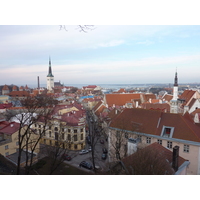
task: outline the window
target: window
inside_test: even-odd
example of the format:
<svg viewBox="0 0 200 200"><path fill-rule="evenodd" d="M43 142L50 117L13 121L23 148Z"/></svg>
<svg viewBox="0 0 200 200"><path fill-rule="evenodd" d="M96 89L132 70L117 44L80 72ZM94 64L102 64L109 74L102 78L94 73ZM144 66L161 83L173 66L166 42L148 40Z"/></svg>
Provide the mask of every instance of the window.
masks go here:
<svg viewBox="0 0 200 200"><path fill-rule="evenodd" d="M167 148L171 149L172 147L172 142L167 141Z"/></svg>
<svg viewBox="0 0 200 200"><path fill-rule="evenodd" d="M19 144L18 140L16 143L16 146L20 145Z"/></svg>
<svg viewBox="0 0 200 200"><path fill-rule="evenodd" d="M68 129L68 133L72 132L71 131L71 129Z"/></svg>
<svg viewBox="0 0 200 200"><path fill-rule="evenodd" d="M81 134L81 140L83 140L83 134Z"/></svg>
<svg viewBox="0 0 200 200"><path fill-rule="evenodd" d="M71 135L69 133L67 138L69 142L70 140L71 142Z"/></svg>
<svg viewBox="0 0 200 200"><path fill-rule="evenodd" d="M9 146L7 144L5 147L5 150L9 149Z"/></svg>
<svg viewBox="0 0 200 200"><path fill-rule="evenodd" d="M52 145L52 141L51 140L49 141L50 145Z"/></svg>
<svg viewBox="0 0 200 200"><path fill-rule="evenodd" d="M64 128L62 128L62 132L64 132Z"/></svg>
<svg viewBox="0 0 200 200"><path fill-rule="evenodd" d="M74 145L74 149L77 149L77 145Z"/></svg>
<svg viewBox="0 0 200 200"><path fill-rule="evenodd" d="M9 152L7 152L6 151L5 156L8 156L9 154Z"/></svg>
<svg viewBox="0 0 200 200"><path fill-rule="evenodd" d="M83 132L83 129L82 129L79 131Z"/></svg>
<svg viewBox="0 0 200 200"><path fill-rule="evenodd" d="M159 140L158 138L157 143L161 145L162 145L162 140Z"/></svg>
<svg viewBox="0 0 200 200"><path fill-rule="evenodd" d="M77 141L77 135L74 135L74 141Z"/></svg>
<svg viewBox="0 0 200 200"><path fill-rule="evenodd" d="M51 131L49 131L49 137L51 137Z"/></svg>
<svg viewBox="0 0 200 200"><path fill-rule="evenodd" d="M151 144L151 138L149 137L146 138L146 143L149 144Z"/></svg>
<svg viewBox="0 0 200 200"><path fill-rule="evenodd" d="M140 135L138 135L138 137L140 140L141 142L142 140L142 136Z"/></svg>
<svg viewBox="0 0 200 200"><path fill-rule="evenodd" d="M116 137L119 138L120 138L120 131L117 131L116 133Z"/></svg>
<svg viewBox="0 0 200 200"><path fill-rule="evenodd" d="M58 131L58 127L55 127L54 130L57 131Z"/></svg>
<svg viewBox="0 0 200 200"><path fill-rule="evenodd" d="M41 125L39 125L39 128L41 128Z"/></svg>
<svg viewBox="0 0 200 200"><path fill-rule="evenodd" d="M37 124L35 124L35 127L37 127Z"/></svg>
<svg viewBox="0 0 200 200"><path fill-rule="evenodd" d="M64 134L62 134L62 138L64 141Z"/></svg>
<svg viewBox="0 0 200 200"><path fill-rule="evenodd" d="M185 145L184 143L184 147L183 151L189 153L189 145Z"/></svg>
<svg viewBox="0 0 200 200"><path fill-rule="evenodd" d="M58 132L55 132L55 140L58 140Z"/></svg>
<svg viewBox="0 0 200 200"><path fill-rule="evenodd" d="M163 127L162 131L161 136L169 138L173 138L172 137L174 131L174 127L170 127L164 126Z"/></svg>
<svg viewBox="0 0 200 200"><path fill-rule="evenodd" d="M74 133L77 133L77 129L74 129Z"/></svg>

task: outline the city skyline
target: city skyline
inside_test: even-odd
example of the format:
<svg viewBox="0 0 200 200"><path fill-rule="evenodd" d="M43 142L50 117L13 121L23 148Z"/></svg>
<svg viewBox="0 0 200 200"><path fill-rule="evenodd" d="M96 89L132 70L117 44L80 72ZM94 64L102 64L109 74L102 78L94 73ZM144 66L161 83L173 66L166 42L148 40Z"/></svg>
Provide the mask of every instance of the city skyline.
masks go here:
<svg viewBox="0 0 200 200"><path fill-rule="evenodd" d="M67 31L59 29L59 26L41 26L27 25L18 26L8 25L9 26L0 25L0 41L1 45L0 52L0 58L1 78L0 85L7 84L13 84L20 85L24 84L37 86L37 76L40 76L40 84L45 84L48 70L49 55L51 58L52 72L56 81L60 81L66 85L79 84L132 84L165 83L173 83L174 75L177 68L179 83L190 83L199 82L198 71L200 64L200 49L199 45L200 33L200 26L175 26L159 25L153 26L149 25L145 26L141 25L120 25L122 26L100 25L94 26L94 30L90 30L86 33L79 31L76 25L66 26Z"/></svg>

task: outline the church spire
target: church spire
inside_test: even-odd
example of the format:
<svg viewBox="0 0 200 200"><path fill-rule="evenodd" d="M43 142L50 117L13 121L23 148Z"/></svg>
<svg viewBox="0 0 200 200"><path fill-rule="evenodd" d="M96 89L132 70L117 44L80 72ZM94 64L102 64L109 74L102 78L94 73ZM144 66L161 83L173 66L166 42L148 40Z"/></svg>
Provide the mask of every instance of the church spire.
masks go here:
<svg viewBox="0 0 200 200"><path fill-rule="evenodd" d="M178 86L178 81L177 72L177 68L176 70L174 82L174 86Z"/></svg>
<svg viewBox="0 0 200 200"><path fill-rule="evenodd" d="M51 64L51 60L49 56L49 71L47 77L54 77L52 73Z"/></svg>

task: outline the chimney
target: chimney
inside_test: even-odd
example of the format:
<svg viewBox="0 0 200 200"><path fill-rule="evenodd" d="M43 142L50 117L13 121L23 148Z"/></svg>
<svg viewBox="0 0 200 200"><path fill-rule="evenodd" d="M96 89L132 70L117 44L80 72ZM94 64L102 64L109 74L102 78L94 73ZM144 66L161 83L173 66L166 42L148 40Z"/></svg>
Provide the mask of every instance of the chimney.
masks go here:
<svg viewBox="0 0 200 200"><path fill-rule="evenodd" d="M178 169L178 165L179 151L179 146L175 146L173 149L172 165L172 167L175 171L175 173Z"/></svg>
<svg viewBox="0 0 200 200"><path fill-rule="evenodd" d="M39 77L38 75L38 90L40 88Z"/></svg>

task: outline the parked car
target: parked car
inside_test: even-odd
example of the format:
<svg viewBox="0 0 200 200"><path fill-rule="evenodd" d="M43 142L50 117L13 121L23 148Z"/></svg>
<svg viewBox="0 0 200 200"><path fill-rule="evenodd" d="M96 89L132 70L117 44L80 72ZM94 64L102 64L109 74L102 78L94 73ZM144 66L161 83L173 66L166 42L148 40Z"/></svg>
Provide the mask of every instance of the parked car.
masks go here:
<svg viewBox="0 0 200 200"><path fill-rule="evenodd" d="M102 138L100 141L101 144L104 144L104 140Z"/></svg>
<svg viewBox="0 0 200 200"><path fill-rule="evenodd" d="M106 148L101 149L103 150L103 153L107 154L108 152Z"/></svg>
<svg viewBox="0 0 200 200"><path fill-rule="evenodd" d="M89 152L92 151L92 147L90 146L88 150Z"/></svg>
<svg viewBox="0 0 200 200"><path fill-rule="evenodd" d="M79 167L83 167L91 170L92 168L92 166L89 162L83 161L79 164Z"/></svg>
<svg viewBox="0 0 200 200"><path fill-rule="evenodd" d="M70 156L67 154L63 154L62 156L64 160L70 161L72 159L71 156Z"/></svg>
<svg viewBox="0 0 200 200"><path fill-rule="evenodd" d="M88 150L81 150L79 153L80 155L85 154L89 152Z"/></svg>
<svg viewBox="0 0 200 200"><path fill-rule="evenodd" d="M102 159L105 160L107 158L107 154L103 153L102 155Z"/></svg>

